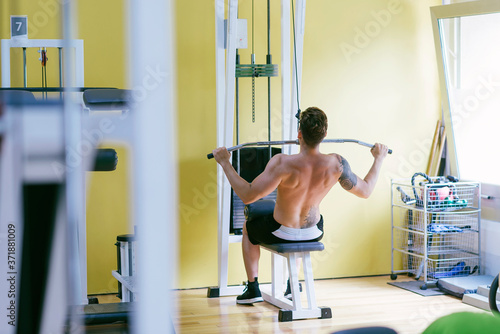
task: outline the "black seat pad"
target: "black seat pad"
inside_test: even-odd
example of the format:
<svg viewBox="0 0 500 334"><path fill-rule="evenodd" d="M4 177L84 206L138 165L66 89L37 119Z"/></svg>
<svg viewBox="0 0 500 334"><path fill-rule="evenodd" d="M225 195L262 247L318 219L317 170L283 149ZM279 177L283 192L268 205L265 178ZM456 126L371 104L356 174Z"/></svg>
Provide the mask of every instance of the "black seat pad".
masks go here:
<svg viewBox="0 0 500 334"><path fill-rule="evenodd" d="M0 103L12 105L27 104L32 104L37 102L32 92L27 91L21 90L0 90Z"/></svg>
<svg viewBox="0 0 500 334"><path fill-rule="evenodd" d="M118 107L125 106L129 102L131 97L129 90L119 89L91 89L83 92L83 98L84 102L87 107L96 107L111 106Z"/></svg>
<svg viewBox="0 0 500 334"><path fill-rule="evenodd" d="M316 251L320 251L324 250L324 245L320 242L297 242L293 243L288 243L266 244L261 244L261 246L269 250L279 253L288 253L301 252Z"/></svg>

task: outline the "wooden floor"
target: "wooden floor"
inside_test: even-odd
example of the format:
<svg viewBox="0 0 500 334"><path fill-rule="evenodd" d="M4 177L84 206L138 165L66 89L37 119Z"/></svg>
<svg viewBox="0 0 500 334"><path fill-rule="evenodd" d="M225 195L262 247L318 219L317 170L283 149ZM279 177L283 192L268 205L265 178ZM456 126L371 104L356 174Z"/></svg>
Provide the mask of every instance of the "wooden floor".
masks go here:
<svg viewBox="0 0 500 334"><path fill-rule="evenodd" d="M387 276L324 280L315 280L315 286L318 306L331 306L333 317L329 319L321 319L303 320L285 323L278 322L278 309L266 302L258 303L253 306L236 305L235 296L212 298L206 298L207 289L176 290L177 313L174 317L174 323L177 333L332 333L339 330L367 326L386 326L395 330L400 334L420 333L434 320L444 315L460 311L485 312L479 309L462 303L460 299L448 295L425 297L387 284L391 279ZM401 276L397 279L403 281L411 280L405 276Z"/></svg>

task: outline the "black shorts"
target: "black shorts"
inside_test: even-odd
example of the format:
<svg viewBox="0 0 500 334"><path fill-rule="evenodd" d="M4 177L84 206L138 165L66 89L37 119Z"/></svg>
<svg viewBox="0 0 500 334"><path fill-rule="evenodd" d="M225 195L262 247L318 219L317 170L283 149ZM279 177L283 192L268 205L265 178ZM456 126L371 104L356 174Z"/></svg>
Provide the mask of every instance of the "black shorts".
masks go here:
<svg viewBox="0 0 500 334"><path fill-rule="evenodd" d="M246 227L250 242L255 245L262 244L284 243L297 242L305 242L318 241L322 239L323 235L323 217L321 216L320 220L315 226L322 234L311 239L291 240L284 239L276 236L272 233L283 228L283 226L277 222L275 220L272 213L271 214L258 217L250 220L246 222ZM300 230L296 229L286 228L292 230Z"/></svg>

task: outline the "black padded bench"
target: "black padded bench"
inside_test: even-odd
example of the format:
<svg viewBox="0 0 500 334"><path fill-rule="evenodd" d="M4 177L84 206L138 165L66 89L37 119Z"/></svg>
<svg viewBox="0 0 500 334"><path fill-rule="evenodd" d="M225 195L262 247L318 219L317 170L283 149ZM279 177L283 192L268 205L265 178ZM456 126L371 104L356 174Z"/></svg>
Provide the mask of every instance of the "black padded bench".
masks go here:
<svg viewBox="0 0 500 334"><path fill-rule="evenodd" d="M110 324L118 322L128 323L134 312L134 308L135 306L133 302L125 302L121 303L93 304L74 306L73 309L74 314L86 325L97 325Z"/></svg>
<svg viewBox="0 0 500 334"><path fill-rule="evenodd" d="M90 110L119 110L128 109L128 103L131 102L131 91L123 89L93 89L89 90L85 90L83 93L83 100L86 107Z"/></svg>

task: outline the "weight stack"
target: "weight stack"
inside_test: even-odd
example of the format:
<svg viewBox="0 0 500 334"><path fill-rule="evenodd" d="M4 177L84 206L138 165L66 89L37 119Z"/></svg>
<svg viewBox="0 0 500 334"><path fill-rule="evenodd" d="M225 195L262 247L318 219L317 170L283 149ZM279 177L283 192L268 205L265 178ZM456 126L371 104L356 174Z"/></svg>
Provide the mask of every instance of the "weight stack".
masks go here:
<svg viewBox="0 0 500 334"><path fill-rule="evenodd" d="M236 171L239 171L239 175L248 182L252 182L259 174L263 172L270 159L269 151L271 148L271 156L281 153L281 149L276 147L247 147L234 152L232 156L232 164ZM231 204L230 227L230 233L238 235L242 234L243 225L245 221L244 212L244 207L245 205L232 189L231 194ZM264 199L276 199L276 189L272 193L264 197Z"/></svg>

